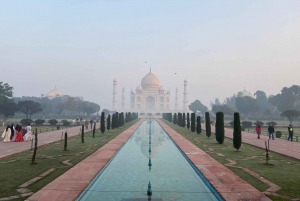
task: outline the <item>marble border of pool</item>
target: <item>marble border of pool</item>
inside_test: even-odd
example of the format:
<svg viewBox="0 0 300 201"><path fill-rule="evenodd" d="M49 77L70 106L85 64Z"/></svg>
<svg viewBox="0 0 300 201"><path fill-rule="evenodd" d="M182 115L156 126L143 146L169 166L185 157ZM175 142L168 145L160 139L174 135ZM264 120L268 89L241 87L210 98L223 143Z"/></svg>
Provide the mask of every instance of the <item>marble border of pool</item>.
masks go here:
<svg viewBox="0 0 300 201"><path fill-rule="evenodd" d="M238 176L226 167L211 157L202 150L189 141L170 127L158 119L156 119L168 135L172 138L175 143L182 151L185 155L194 165L211 185L221 196L224 200L235 201L241 201L245 200L250 201L271 201L271 199Z"/></svg>
<svg viewBox="0 0 300 201"><path fill-rule="evenodd" d="M84 190L90 183L114 156L118 151L126 142L129 138L143 122L144 120L143 118L110 141L95 152L60 176L27 199L25 201L73 201L77 199Z"/></svg>

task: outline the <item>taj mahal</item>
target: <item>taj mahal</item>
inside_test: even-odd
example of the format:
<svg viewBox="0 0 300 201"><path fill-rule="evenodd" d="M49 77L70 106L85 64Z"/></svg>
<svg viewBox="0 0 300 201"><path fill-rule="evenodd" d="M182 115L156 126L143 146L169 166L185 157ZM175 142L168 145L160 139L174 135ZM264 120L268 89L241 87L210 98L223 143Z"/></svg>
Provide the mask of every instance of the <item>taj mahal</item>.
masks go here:
<svg viewBox="0 0 300 201"><path fill-rule="evenodd" d="M175 103L174 107L170 107L170 94L171 94L170 90L165 90L161 84L159 79L152 73L150 68L150 72L142 78L141 83L134 92L131 88L130 95L130 108L125 108L125 87L122 88L122 108L118 109L117 79L114 79L113 84L113 110L118 111L124 111L129 110L135 112L142 112L149 113L175 111L181 111L188 112L188 104L187 81L188 80L184 80L183 106L183 107L179 109L178 102L178 90L176 87L175 94Z"/></svg>

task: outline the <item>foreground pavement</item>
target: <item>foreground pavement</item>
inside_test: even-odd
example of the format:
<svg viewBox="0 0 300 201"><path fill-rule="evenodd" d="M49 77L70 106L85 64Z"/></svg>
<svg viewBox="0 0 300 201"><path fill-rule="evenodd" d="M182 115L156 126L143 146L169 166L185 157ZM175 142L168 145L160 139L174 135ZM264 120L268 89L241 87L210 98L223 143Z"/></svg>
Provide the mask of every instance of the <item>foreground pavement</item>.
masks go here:
<svg viewBox="0 0 300 201"><path fill-rule="evenodd" d="M136 123L120 134L88 157L63 174L27 199L26 201L72 201L76 199L104 167L123 145L127 140L131 136L144 120L143 118Z"/></svg>
<svg viewBox="0 0 300 201"><path fill-rule="evenodd" d="M38 134L38 147L43 146L57 141L61 141L62 133L65 133L67 130L68 136L68 138L76 136L80 134L81 130L81 126L75 126L77 127L73 127L66 129L62 129L60 130L43 133ZM0 159L8 157L31 149L31 141L17 142L13 142L13 141L5 143L6 142L0 141ZM89 128L84 131L86 132L91 132L91 129L89 125ZM95 128L99 128L99 123L97 127ZM34 134L33 137L34 139Z"/></svg>
<svg viewBox="0 0 300 201"><path fill-rule="evenodd" d="M158 122L185 154L189 159L198 169L222 197L224 200L233 201L241 201L245 200L250 201L270 201L271 199L266 196L251 185L239 177L226 167L211 157L202 150L178 133L166 124L159 120L157 120Z"/></svg>

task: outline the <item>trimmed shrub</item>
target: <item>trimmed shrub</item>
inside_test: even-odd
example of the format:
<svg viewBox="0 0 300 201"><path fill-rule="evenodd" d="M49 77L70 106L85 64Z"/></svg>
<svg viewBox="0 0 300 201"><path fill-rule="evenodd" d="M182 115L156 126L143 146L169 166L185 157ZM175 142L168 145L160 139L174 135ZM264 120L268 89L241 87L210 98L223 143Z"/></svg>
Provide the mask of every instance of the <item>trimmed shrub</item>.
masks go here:
<svg viewBox="0 0 300 201"><path fill-rule="evenodd" d="M250 127L251 129L252 123L253 122L248 121L243 121L242 124L244 128L248 128L248 132Z"/></svg>
<svg viewBox="0 0 300 201"><path fill-rule="evenodd" d="M69 126L71 123L69 121L65 120L61 120L61 123L65 126Z"/></svg>
<svg viewBox="0 0 300 201"><path fill-rule="evenodd" d="M48 120L48 123L53 126L54 126L59 122L55 119L50 119L52 120Z"/></svg>
<svg viewBox="0 0 300 201"><path fill-rule="evenodd" d="M223 144L224 140L224 113L222 112L218 112L217 111L216 116L215 133L217 142L220 144Z"/></svg>
<svg viewBox="0 0 300 201"><path fill-rule="evenodd" d="M81 137L81 142L84 143L84 125L82 125L82 129L81 132L82 130Z"/></svg>
<svg viewBox="0 0 300 201"><path fill-rule="evenodd" d="M187 113L187 127L189 130L190 126L190 115L191 114Z"/></svg>
<svg viewBox="0 0 300 201"><path fill-rule="evenodd" d="M211 136L211 128L210 117L209 112L207 112L205 113L206 127L206 136L209 137Z"/></svg>
<svg viewBox="0 0 300 201"><path fill-rule="evenodd" d="M43 125L41 124L45 123L45 120L42 119L38 119L34 121L35 125Z"/></svg>
<svg viewBox="0 0 300 201"><path fill-rule="evenodd" d="M19 122L22 123L22 126L27 126L29 122L30 123L34 122L30 119L23 119Z"/></svg>
<svg viewBox="0 0 300 201"><path fill-rule="evenodd" d="M277 124L276 122L273 121L265 123L269 126L272 124L274 126L278 125Z"/></svg>
<svg viewBox="0 0 300 201"><path fill-rule="evenodd" d="M195 132L195 122L196 124L195 119L195 113L191 113L191 131L194 132Z"/></svg>
<svg viewBox="0 0 300 201"><path fill-rule="evenodd" d="M276 131L275 134L276 138L281 138L282 134L282 132L280 131Z"/></svg>
<svg viewBox="0 0 300 201"><path fill-rule="evenodd" d="M200 134L201 132L201 118L199 115L197 118L197 127L196 131L197 129L197 134Z"/></svg>
<svg viewBox="0 0 300 201"><path fill-rule="evenodd" d="M67 140L68 136L66 131L64 137L64 151L67 151Z"/></svg>
<svg viewBox="0 0 300 201"><path fill-rule="evenodd" d="M242 141L241 130L240 116L238 112L235 112L234 115L234 125L233 140L233 144L234 148L238 151L241 146Z"/></svg>

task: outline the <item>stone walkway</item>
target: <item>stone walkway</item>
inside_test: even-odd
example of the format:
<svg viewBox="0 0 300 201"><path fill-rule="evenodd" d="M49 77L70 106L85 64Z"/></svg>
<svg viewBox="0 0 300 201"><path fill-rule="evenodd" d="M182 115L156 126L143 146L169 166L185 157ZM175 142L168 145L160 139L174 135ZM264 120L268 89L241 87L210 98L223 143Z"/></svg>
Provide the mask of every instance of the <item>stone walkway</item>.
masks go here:
<svg viewBox="0 0 300 201"><path fill-rule="evenodd" d="M121 147L140 125L145 119L142 119L126 130L109 142L95 152L91 155L79 163L62 175L30 197L25 201L72 201L76 199L96 176L101 170L110 160Z"/></svg>
<svg viewBox="0 0 300 201"><path fill-rule="evenodd" d="M0 159L3 158L19 153L26 151L31 149L31 141L23 142L8 142L6 143L2 141L0 141ZM62 129L60 130L43 133L38 134L38 147L43 146L61 140L62 132L64 133L67 129ZM67 128L68 138L71 137L79 135L81 130L81 126L77 126L75 127ZM89 128L84 132L90 132L91 130L90 125ZM97 129L100 126L96 126Z"/></svg>
<svg viewBox="0 0 300 201"><path fill-rule="evenodd" d="M157 120L159 123L175 142L191 161L198 169L216 190L223 198L224 200L233 201L241 201L245 200L250 201L270 201L270 199L262 193L242 179L226 167L211 157L199 148L185 138L170 127L161 121Z"/></svg>
<svg viewBox="0 0 300 201"><path fill-rule="evenodd" d="M273 152L299 160L300 160L300 143L295 141L293 142L278 138L275 138L275 140L270 140L270 151ZM255 134L247 132L242 132L242 142L251 145L261 148L265 149L265 140L269 140L268 136L260 136L261 139L257 139L257 134ZM233 129L231 129L225 128L225 136L232 139L233 137ZM211 128L211 132L215 133L215 128L213 125ZM201 128L205 129L205 125L203 123ZM275 129L276 131L276 126Z"/></svg>

